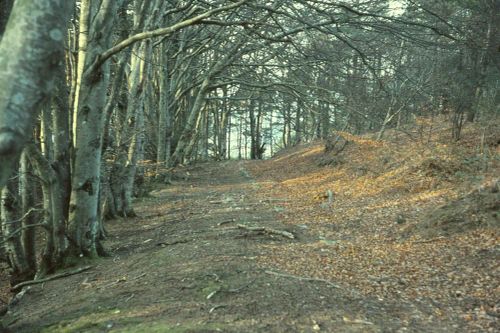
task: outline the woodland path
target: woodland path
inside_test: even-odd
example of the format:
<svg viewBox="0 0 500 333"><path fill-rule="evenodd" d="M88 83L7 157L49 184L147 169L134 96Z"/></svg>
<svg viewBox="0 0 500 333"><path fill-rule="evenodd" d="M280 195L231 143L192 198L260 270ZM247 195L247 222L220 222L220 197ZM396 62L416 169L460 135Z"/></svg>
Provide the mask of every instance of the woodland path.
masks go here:
<svg viewBox="0 0 500 333"><path fill-rule="evenodd" d="M273 274L269 271L282 274L272 266L263 267L254 259L266 251L265 245L286 242L308 242L318 238L302 228L286 226L279 221L280 202L286 201L286 193L280 198L262 198L259 192L259 182L251 178L245 167L249 162L225 162L204 164L179 171L174 184L155 189L151 196L136 203L138 218L111 221L107 227L111 237L105 242L113 256L88 263L94 268L80 274L33 286L4 319L12 332L429 332L450 332L459 331L453 323L432 319L426 308L397 300L380 300L363 296L347 285L335 286L336 282L307 279L309 272L303 272L302 278ZM297 237L291 240L279 234L257 232L238 228L238 224L291 232Z"/></svg>

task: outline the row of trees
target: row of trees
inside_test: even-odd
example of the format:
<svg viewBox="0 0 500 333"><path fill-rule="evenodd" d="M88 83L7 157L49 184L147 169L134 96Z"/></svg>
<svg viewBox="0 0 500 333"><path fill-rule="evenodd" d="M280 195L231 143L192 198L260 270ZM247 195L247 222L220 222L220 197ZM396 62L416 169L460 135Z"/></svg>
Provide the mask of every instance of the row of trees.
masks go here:
<svg viewBox="0 0 500 333"><path fill-rule="evenodd" d="M266 151L319 138L328 139L334 129L349 129L356 132L377 130L380 140L386 129L410 122L415 116L446 112L453 114L454 139L459 139L462 122L496 116L500 102L499 86L500 0L457 1L378 1L250 0L228 1L176 0L171 1L107 0L58 1L54 0L0 0L0 184L3 188L1 210L4 257L12 268L15 282L46 274L67 262L67 258L107 255L100 242L106 234L102 224L106 217L134 215L132 200L144 178L140 161L149 160L156 162L155 174L159 179L168 180L168 169L176 165L200 159L237 157L262 158ZM36 250L36 225L45 231L44 249Z"/></svg>

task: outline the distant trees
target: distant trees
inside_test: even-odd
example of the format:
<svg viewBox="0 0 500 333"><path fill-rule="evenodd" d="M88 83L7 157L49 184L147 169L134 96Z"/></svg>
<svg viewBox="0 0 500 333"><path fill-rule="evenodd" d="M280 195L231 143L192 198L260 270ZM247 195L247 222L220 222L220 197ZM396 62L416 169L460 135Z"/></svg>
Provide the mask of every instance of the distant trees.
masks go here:
<svg viewBox="0 0 500 333"><path fill-rule="evenodd" d="M208 159L263 158L280 148L317 139L330 139L334 131L347 129L354 132L374 131L381 140L388 128L401 127L420 116L448 113L453 125L453 138L458 141L463 122L481 120L498 115L500 74L498 50L500 37L500 0L438 2L423 0L400 1L401 8L395 10L391 1L320 2L307 0L291 1L276 0L270 1L244 0L227 2L138 0L78 1L74 11L70 1L22 1L0 0L0 186L5 186L2 198L2 236L7 260L20 280L48 273L72 257L107 255L101 241L106 235L103 223L105 218L134 216L133 198L141 193L144 179L143 161L152 161L157 179L168 182L170 168L178 164ZM46 240L41 251L35 249L34 228L40 225L45 229ZM3 31L12 6L11 20ZM42 260L33 260L37 252Z"/></svg>

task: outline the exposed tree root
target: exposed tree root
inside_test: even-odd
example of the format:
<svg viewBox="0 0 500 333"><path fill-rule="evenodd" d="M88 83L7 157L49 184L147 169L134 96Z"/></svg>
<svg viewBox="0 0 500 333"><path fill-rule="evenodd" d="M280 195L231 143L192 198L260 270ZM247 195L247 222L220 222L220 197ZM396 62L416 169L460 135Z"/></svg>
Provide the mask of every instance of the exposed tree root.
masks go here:
<svg viewBox="0 0 500 333"><path fill-rule="evenodd" d="M74 270L68 271L50 276L46 278L41 279L22 282L12 287L12 291L16 291L26 286L38 284L65 277L81 273L94 267L92 266L85 266Z"/></svg>

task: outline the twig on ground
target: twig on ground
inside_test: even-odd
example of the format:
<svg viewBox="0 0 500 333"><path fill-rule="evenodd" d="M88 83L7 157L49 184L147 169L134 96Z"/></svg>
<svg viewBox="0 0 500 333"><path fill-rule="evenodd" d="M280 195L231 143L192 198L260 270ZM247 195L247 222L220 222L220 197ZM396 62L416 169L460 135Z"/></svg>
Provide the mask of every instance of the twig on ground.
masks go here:
<svg viewBox="0 0 500 333"><path fill-rule="evenodd" d="M34 280L22 282L12 287L13 292L14 291L18 290L23 287L42 283L61 278L81 273L90 269L94 267L92 266L83 266L85 267L81 267L74 270L68 271L53 275L49 277L36 280Z"/></svg>
<svg viewBox="0 0 500 333"><path fill-rule="evenodd" d="M257 280L255 279L246 284L238 288L231 289L225 290L221 290L223 291L231 293L236 293L249 286L255 282Z"/></svg>
<svg viewBox="0 0 500 333"><path fill-rule="evenodd" d="M141 278L147 275L147 273L143 273L131 279L132 280L136 280Z"/></svg>
<svg viewBox="0 0 500 333"><path fill-rule="evenodd" d="M209 300L214 297L217 293L224 293L222 292L231 293L237 293L246 288L256 281L256 279L254 279L246 284L241 286L237 288L227 289L219 288L216 290L212 292L207 296L207 300Z"/></svg>
<svg viewBox="0 0 500 333"><path fill-rule="evenodd" d="M209 310L209 313L211 313L220 308L227 307L227 305L221 304L222 305L218 305L213 307Z"/></svg>
<svg viewBox="0 0 500 333"><path fill-rule="evenodd" d="M262 202L289 202L290 200L283 198L270 198L266 199L263 199Z"/></svg>
<svg viewBox="0 0 500 333"><path fill-rule="evenodd" d="M352 320L346 317L343 317L343 321L346 323L353 324L370 325L375 325L371 322L359 319L354 319Z"/></svg>
<svg viewBox="0 0 500 333"><path fill-rule="evenodd" d="M273 234L280 235L287 238L291 239L295 239L295 236L291 233L287 231L278 230L270 228L264 227L252 227L241 224L236 225L238 228L250 231L267 233L269 234Z"/></svg>
<svg viewBox="0 0 500 333"><path fill-rule="evenodd" d="M207 276L214 277L214 278L216 282L220 282L221 281L219 276L215 273L209 273L204 275Z"/></svg>
<svg viewBox="0 0 500 333"><path fill-rule="evenodd" d="M122 277L106 285L97 287L97 289L105 289L109 287L111 287L118 284L119 283L126 282L127 280L127 278L126 277Z"/></svg>
<svg viewBox="0 0 500 333"><path fill-rule="evenodd" d="M318 278L314 278L304 277L293 275L275 272L273 271L265 271L266 274L268 274L286 278L290 278L299 280L303 281L320 282L326 283L326 284L335 288L339 288L341 287L327 280Z"/></svg>
<svg viewBox="0 0 500 333"><path fill-rule="evenodd" d="M413 241L412 244L430 243L432 242L441 241L446 239L446 237L441 236L439 237L433 238L433 239L417 241Z"/></svg>
<svg viewBox="0 0 500 333"><path fill-rule="evenodd" d="M12 306L14 306L20 302L20 301L31 287L27 287L29 288L25 288L15 295L14 296L10 301L8 305L8 309L9 308Z"/></svg>
<svg viewBox="0 0 500 333"><path fill-rule="evenodd" d="M187 243L192 240L190 239L180 239L169 242L162 242L155 244L158 246L163 246L161 247L169 246L182 243Z"/></svg>
<svg viewBox="0 0 500 333"><path fill-rule="evenodd" d="M206 299L209 300L213 297L219 292L222 290L220 288L212 292L208 295L207 295Z"/></svg>
<svg viewBox="0 0 500 333"><path fill-rule="evenodd" d="M235 222L235 219L233 218L230 219L225 221L223 221L217 224L219 226L226 224Z"/></svg>

